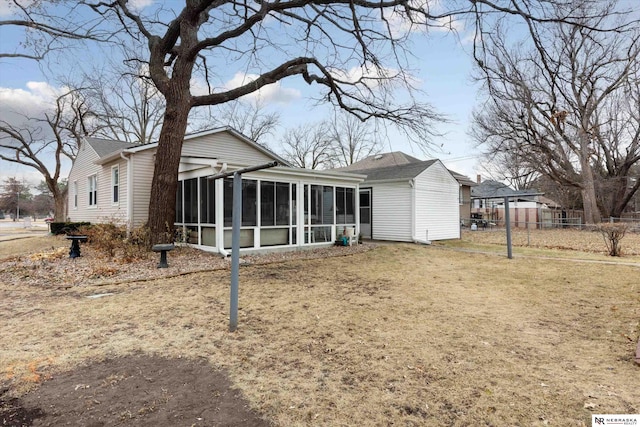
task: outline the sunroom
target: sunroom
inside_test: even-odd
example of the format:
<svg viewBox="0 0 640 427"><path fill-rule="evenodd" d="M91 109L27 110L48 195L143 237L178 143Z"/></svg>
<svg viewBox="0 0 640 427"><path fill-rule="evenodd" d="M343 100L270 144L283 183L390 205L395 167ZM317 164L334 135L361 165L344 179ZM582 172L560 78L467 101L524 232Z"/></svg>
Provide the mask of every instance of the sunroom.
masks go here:
<svg viewBox="0 0 640 427"><path fill-rule="evenodd" d="M333 244L350 228L357 236L359 223L358 184L364 179L359 175L284 167L277 167L242 175L242 212L240 238L240 246L243 251L289 250ZM209 168L180 172L176 203L176 227L186 243L208 250L226 254L232 243L232 222L233 178L213 179Z"/></svg>

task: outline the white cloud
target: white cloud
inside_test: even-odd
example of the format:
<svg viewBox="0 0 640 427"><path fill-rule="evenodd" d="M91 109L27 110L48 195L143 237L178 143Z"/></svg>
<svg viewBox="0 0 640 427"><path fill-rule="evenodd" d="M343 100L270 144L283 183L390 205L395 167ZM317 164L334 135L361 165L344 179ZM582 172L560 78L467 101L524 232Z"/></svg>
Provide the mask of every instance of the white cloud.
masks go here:
<svg viewBox="0 0 640 427"><path fill-rule="evenodd" d="M52 86L45 82L27 82L26 89L18 88L10 88L0 87L0 116L2 120L15 126L19 126L25 122L27 117L41 117L44 112L53 108L56 97L63 93L64 88L57 88Z"/></svg>
<svg viewBox="0 0 640 427"><path fill-rule="evenodd" d="M15 10L15 6L12 1L6 0L0 0L0 17L4 17L7 16L12 15L14 10Z"/></svg>
<svg viewBox="0 0 640 427"><path fill-rule="evenodd" d="M411 20L404 12L393 12L388 20L390 30L393 36L398 37L404 36L412 32L423 31L441 31L445 32L454 31L459 33L464 31L465 27L463 21L454 17L445 17L434 19L427 19L418 12L412 12ZM409 0L409 5L415 9L422 10L427 14L435 15L442 9L437 0Z"/></svg>
<svg viewBox="0 0 640 427"><path fill-rule="evenodd" d="M55 99L65 92L68 88L55 87L45 82L32 82L26 83L25 88L12 88L0 87L0 119L15 127L19 128L26 125L28 118L42 118L44 113L53 109L55 105ZM0 182L9 177L20 179L31 185L36 185L43 179L42 175L32 168L9 162L0 162ZM51 131L47 126L42 127L32 122L28 125L32 129L39 128L39 136L43 138L50 137ZM62 175L66 177L69 167L66 163Z"/></svg>
<svg viewBox="0 0 640 427"><path fill-rule="evenodd" d="M134 10L139 11L153 4L153 0L129 0L129 6Z"/></svg>
<svg viewBox="0 0 640 427"><path fill-rule="evenodd" d="M0 0L0 17L10 16L18 9L13 0ZM18 2L21 6L26 7L30 6L37 1L35 0L19 0Z"/></svg>

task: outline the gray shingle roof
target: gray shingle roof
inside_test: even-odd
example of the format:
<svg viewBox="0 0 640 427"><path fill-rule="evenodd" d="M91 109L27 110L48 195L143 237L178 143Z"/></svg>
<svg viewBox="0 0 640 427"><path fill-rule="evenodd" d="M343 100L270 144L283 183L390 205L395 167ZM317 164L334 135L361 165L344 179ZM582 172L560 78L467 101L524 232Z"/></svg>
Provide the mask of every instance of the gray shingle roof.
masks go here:
<svg viewBox="0 0 640 427"><path fill-rule="evenodd" d="M459 183L464 186L474 187L474 186L478 185L477 183L473 181L467 176L454 171L450 169L449 170L450 172Z"/></svg>
<svg viewBox="0 0 640 427"><path fill-rule="evenodd" d="M542 194L535 190L515 190L500 182L492 180L485 180L480 184L471 188L471 198L498 198L507 196L511 197L515 197L519 196L524 197Z"/></svg>
<svg viewBox="0 0 640 427"><path fill-rule="evenodd" d="M350 172L367 175L364 183L375 181L392 180L398 180L411 179L417 176L437 161L438 160L432 159L432 160L412 162L407 164L378 168L374 168L359 170L351 170L347 171Z"/></svg>
<svg viewBox="0 0 640 427"><path fill-rule="evenodd" d="M101 159L102 158L110 154L123 149L139 146L141 144L137 144L113 140L98 138L87 138L86 140L89 146L91 146Z"/></svg>
<svg viewBox="0 0 640 427"><path fill-rule="evenodd" d="M423 161L400 151L384 153L369 156L364 159L347 166L333 169L338 171L355 172L365 174L372 170L376 170L391 167L397 168L406 165L416 163L425 163ZM449 170L456 180L462 185L469 186L473 186L478 185L466 176L453 171ZM413 178L427 167L412 176L398 176L398 178ZM411 174L412 168L406 170L408 174ZM394 177L380 178L378 179L390 179ZM388 172L380 172L383 176Z"/></svg>
<svg viewBox="0 0 640 427"><path fill-rule="evenodd" d="M369 169L377 169L385 167L396 166L417 162L421 162L421 160L399 151L394 152L376 154L367 157L346 167L336 168L336 170L345 171L351 171Z"/></svg>

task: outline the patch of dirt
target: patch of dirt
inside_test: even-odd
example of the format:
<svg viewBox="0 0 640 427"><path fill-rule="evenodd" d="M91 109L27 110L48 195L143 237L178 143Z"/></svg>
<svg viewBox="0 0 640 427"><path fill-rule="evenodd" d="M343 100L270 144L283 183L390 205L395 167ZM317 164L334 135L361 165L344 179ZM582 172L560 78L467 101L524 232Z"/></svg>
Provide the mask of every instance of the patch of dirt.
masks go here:
<svg viewBox="0 0 640 427"><path fill-rule="evenodd" d="M80 427L125 426L152 426L156 427L189 426L246 426L267 427L271 424L252 411L239 391L233 389L230 381L224 372L214 370L205 360L175 359L136 355L111 359L78 368L70 372L62 373L43 383L38 389L19 398L10 397L7 389L0 391L0 425L13 427L34 426L76 426Z"/></svg>

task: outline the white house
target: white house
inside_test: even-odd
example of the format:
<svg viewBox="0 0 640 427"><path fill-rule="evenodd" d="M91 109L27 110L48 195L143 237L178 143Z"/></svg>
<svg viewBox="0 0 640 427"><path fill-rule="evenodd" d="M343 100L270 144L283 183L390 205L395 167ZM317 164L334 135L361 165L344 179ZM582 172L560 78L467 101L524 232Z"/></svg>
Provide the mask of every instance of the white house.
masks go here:
<svg viewBox="0 0 640 427"><path fill-rule="evenodd" d="M360 184L360 231L364 237L379 240L404 241L428 241L460 238L460 184L448 169L438 160L421 161L401 153L388 153L371 156L346 168L336 169L366 175L365 181Z"/></svg>
<svg viewBox="0 0 640 427"><path fill-rule="evenodd" d="M274 161L278 161L281 166L243 174L243 203L241 237L241 246L244 250L289 249L333 243L343 232L345 228L354 227L358 233L358 190L364 176L335 171L316 171L289 167L286 162L270 151L230 128L226 127L185 136L178 176L179 184L176 205L176 227L184 232L187 242L202 248L223 253L231 247L232 179L210 179L214 175ZM68 216L71 221L105 222L112 221L138 226L147 222L150 193L157 143L139 145L89 137L81 146L69 174L69 202Z"/></svg>

